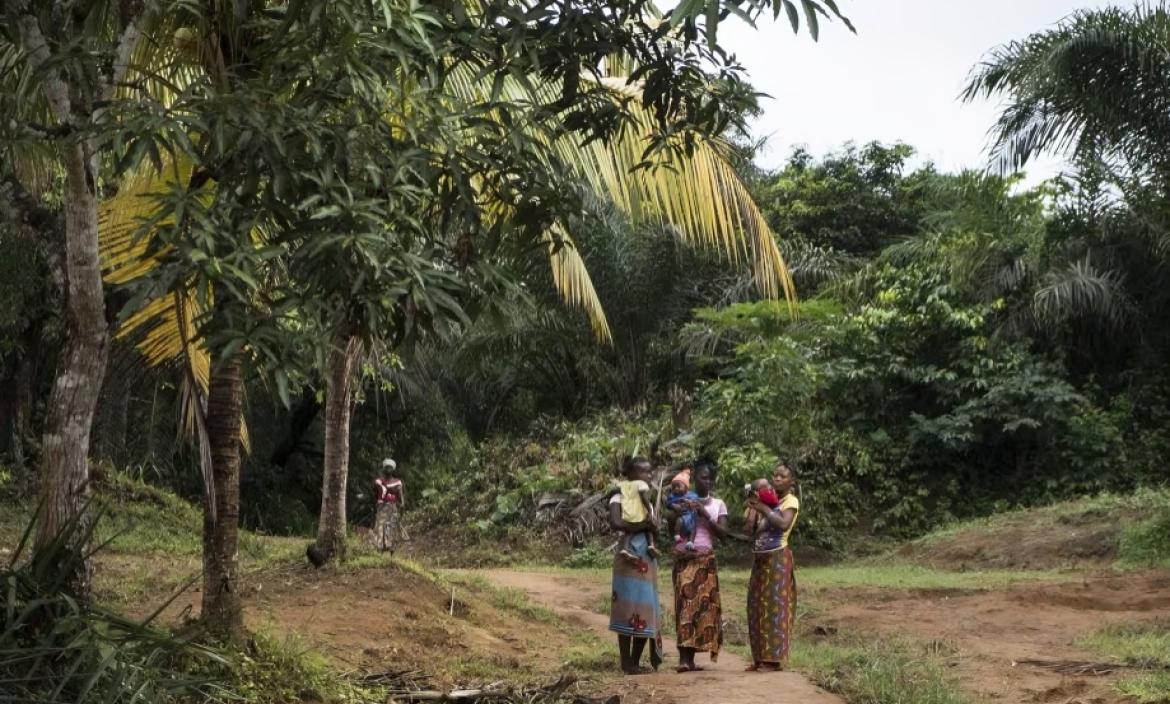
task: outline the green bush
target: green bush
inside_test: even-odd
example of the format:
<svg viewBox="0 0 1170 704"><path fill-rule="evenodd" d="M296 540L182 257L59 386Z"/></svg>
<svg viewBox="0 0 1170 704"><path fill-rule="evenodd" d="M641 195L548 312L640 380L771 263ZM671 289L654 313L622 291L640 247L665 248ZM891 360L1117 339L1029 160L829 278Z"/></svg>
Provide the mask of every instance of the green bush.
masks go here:
<svg viewBox="0 0 1170 704"><path fill-rule="evenodd" d="M1131 566L1160 567L1170 566L1170 509L1164 509L1153 517L1126 527L1121 536L1118 551L1119 560L1122 564Z"/></svg>
<svg viewBox="0 0 1170 704"><path fill-rule="evenodd" d="M603 568L611 566L614 560L614 553L598 543L591 543L574 550L565 557L562 563L566 568Z"/></svg>

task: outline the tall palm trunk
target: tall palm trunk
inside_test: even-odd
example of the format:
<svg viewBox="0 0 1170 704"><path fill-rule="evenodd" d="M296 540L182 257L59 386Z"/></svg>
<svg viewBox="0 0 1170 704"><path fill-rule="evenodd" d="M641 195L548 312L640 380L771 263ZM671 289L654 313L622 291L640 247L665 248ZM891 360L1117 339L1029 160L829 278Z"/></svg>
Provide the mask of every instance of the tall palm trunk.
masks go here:
<svg viewBox="0 0 1170 704"><path fill-rule="evenodd" d="M207 405L207 425L213 474L214 496L205 496L203 543L203 577L202 618L210 633L229 639L239 639L243 633L243 625L238 552L239 525L242 406L243 386L240 356L236 356L214 371L210 382Z"/></svg>
<svg viewBox="0 0 1170 704"><path fill-rule="evenodd" d="M65 268L67 281L65 342L49 401L47 419L42 442L42 506L36 533L36 546L43 546L56 536L66 522L80 514L87 500L89 471L88 458L91 428L106 368L108 339L98 255L98 224L94 182L84 144L78 138L65 138L60 145L65 171ZM91 566L86 562L78 561L84 568L72 579L76 593L83 598L89 594Z"/></svg>
<svg viewBox="0 0 1170 704"><path fill-rule="evenodd" d="M362 338L352 333L337 335L329 353L326 388L324 467L323 492L316 547L331 559L343 559L345 555L346 521L346 497L348 476L350 427L354 378L354 370L362 350Z"/></svg>

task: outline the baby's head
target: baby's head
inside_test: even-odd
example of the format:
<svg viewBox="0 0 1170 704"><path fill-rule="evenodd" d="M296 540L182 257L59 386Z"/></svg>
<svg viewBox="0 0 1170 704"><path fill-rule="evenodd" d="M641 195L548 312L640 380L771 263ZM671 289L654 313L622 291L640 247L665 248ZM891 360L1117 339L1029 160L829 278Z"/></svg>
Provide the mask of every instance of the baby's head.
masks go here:
<svg viewBox="0 0 1170 704"><path fill-rule="evenodd" d="M762 503L771 508L775 508L780 503L775 491L770 482L766 479L760 478L751 483L751 493L758 497Z"/></svg>
<svg viewBox="0 0 1170 704"><path fill-rule="evenodd" d="M686 469L677 474L672 480L671 487L671 493L675 496L684 496L690 489L690 470Z"/></svg>

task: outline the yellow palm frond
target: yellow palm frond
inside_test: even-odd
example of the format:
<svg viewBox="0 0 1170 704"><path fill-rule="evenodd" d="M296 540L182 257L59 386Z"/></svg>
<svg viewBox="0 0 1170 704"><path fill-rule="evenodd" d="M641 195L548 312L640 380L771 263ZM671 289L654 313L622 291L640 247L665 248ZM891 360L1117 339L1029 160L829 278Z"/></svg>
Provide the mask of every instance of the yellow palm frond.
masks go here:
<svg viewBox="0 0 1170 704"><path fill-rule="evenodd" d="M750 260L758 289L765 298L786 298L791 316L796 314L796 291L773 232L728 159L728 146L719 139L696 140L691 151L664 150L650 168L644 164L646 152L654 133L654 117L641 106L641 90L625 78L613 76L594 84L610 92L615 101L622 101L634 118L625 130L607 142L596 140L583 145L572 134L554 134L534 128L531 135L548 145L561 161L572 166L580 177L599 197L608 198L631 218L671 224L687 244L717 251L734 263ZM579 253L573 247L549 248L557 290L565 301L585 309L599 338L608 340L609 326ZM529 85L508 77L501 88L509 100L551 103L556 97L557 84ZM487 99L487 88L468 70L455 70L450 84L458 97L471 103ZM547 238L571 242L570 235L561 228ZM611 70L623 66L616 56ZM583 76L582 81L594 81L591 76Z"/></svg>
<svg viewBox="0 0 1170 704"><path fill-rule="evenodd" d="M211 372L211 355L200 340L196 323L204 312L192 290L163 293L149 301L122 321L115 334L118 339L132 339L149 366L178 365L183 369L180 418L180 431L187 438L204 438L203 418ZM126 284L150 273L158 264L166 249L156 250L149 233L143 233L143 220L152 216L157 197L176 185L189 182L193 168L189 160L181 157L167 160L161 171L146 163L124 176L116 196L99 205L99 253L105 281L112 284ZM244 423L241 437L246 450L250 446L247 428ZM162 219L159 225L170 224L170 219Z"/></svg>
<svg viewBox="0 0 1170 704"><path fill-rule="evenodd" d="M589 318L595 334L601 341L610 342L613 338L603 309L584 261L572 240L560 227L554 227L552 231L545 233L545 241L548 246L554 285L566 303L582 308Z"/></svg>

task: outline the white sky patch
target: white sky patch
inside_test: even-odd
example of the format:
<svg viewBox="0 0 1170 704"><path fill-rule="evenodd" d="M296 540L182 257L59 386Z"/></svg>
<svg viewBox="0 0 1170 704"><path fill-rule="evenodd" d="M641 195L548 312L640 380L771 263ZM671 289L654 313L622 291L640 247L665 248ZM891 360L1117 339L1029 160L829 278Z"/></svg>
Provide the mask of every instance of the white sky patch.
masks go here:
<svg viewBox="0 0 1170 704"><path fill-rule="evenodd" d="M771 96L762 103L764 114L752 124L754 137L769 136L768 148L759 158L763 166L782 166L795 145L806 145L817 157L848 142L905 142L919 149L919 161L933 161L942 171L987 167L987 132L998 116L994 103L963 104L958 97L972 68L994 47L1044 29L1078 9L1107 6L1107 2L1078 0L837 0L858 31L853 36L841 22L822 23L819 42L814 42L804 30L795 37L783 13L778 21L763 17L756 31L733 17L719 25L719 43L739 57L756 89ZM1061 172L1062 159L1042 157L1027 168L1030 184Z"/></svg>

